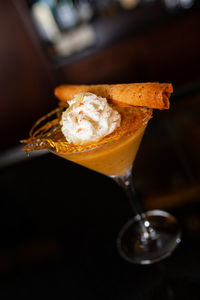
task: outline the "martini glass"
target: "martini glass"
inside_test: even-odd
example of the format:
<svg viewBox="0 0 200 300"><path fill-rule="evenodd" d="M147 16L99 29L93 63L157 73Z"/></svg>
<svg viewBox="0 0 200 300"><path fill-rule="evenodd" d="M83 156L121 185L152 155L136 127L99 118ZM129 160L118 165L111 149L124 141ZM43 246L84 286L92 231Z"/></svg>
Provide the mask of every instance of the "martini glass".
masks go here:
<svg viewBox="0 0 200 300"><path fill-rule="evenodd" d="M66 159L103 174L111 178L125 190L131 205L133 212L133 216L122 228L117 239L117 245L120 255L126 260L132 263L141 264L151 264L161 260L170 255L176 247L181 242L181 234L177 220L172 215L167 212L159 210L143 211L135 195L132 176L132 169L135 158L144 133L151 113L150 109L142 124L135 132L127 136L123 136L119 139L84 151L69 153L62 153L51 150L50 151L55 154Z"/></svg>

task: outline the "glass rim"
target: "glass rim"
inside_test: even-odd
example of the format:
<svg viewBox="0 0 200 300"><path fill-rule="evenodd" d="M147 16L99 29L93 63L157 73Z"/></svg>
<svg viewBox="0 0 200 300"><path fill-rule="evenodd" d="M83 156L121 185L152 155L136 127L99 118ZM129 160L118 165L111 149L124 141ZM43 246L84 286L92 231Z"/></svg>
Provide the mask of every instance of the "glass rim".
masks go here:
<svg viewBox="0 0 200 300"><path fill-rule="evenodd" d="M55 150L51 148L48 148L47 150L52 153L56 155L71 155L79 153L83 153L91 151L99 148L104 146L108 144L110 142L105 142L107 143L103 143L99 145L95 146L85 150L72 152L58 152ZM148 120L149 117L152 113L153 109L149 108L144 108L146 109L148 113L142 121L143 122L142 125L132 134L136 134L139 130L140 129L145 125L148 125L144 123L146 122L144 121ZM121 137L120 137L117 141L121 139ZM113 140L112 142L114 142Z"/></svg>

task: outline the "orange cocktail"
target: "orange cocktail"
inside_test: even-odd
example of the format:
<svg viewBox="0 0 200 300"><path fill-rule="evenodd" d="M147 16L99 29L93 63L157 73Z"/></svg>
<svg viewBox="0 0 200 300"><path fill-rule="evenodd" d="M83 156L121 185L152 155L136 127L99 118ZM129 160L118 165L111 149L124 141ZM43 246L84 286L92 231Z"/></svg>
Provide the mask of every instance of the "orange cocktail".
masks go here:
<svg viewBox="0 0 200 300"><path fill-rule="evenodd" d="M44 117L37 121L31 130L29 139L22 142L26 143L24 149L29 151L34 150L47 149L53 153L61 157L113 178L127 193L134 215L122 228L117 239L117 245L120 255L125 259L130 262L138 264L150 264L161 260L170 255L172 252L181 241L181 232L178 224L175 218L167 212L159 210L145 211L141 210L140 205L137 201L135 195L132 177L132 167L147 124L152 114L152 109L169 109L169 97L173 90L172 84L148 83L135 84L99 85L86 86L84 85L77 86L71 85L66 85L56 88L55 93L58 98L64 102L60 103L58 108ZM47 118L51 117L57 115L54 119L47 122ZM106 98L111 102L109 106ZM45 125L40 125L45 121ZM65 107L67 110L63 111Z"/></svg>
<svg viewBox="0 0 200 300"><path fill-rule="evenodd" d="M102 145L89 149L89 150L72 153L65 153L53 152L61 157L79 164L105 175L112 176L123 176L132 165L135 158L142 138L147 124L143 123L140 128L130 135L126 136L123 136L116 141L112 141Z"/></svg>
<svg viewBox="0 0 200 300"><path fill-rule="evenodd" d="M122 176L129 170L132 165L135 158L147 124L153 111L141 108L118 108L118 111L120 111L122 118L122 123L119 129L118 129L109 136L94 144L88 145L83 145L78 148L74 149L72 145L65 148L63 152L59 147L57 151L51 151L61 157L69 160L84 166L105 175L112 176ZM58 144L60 141L58 138Z"/></svg>

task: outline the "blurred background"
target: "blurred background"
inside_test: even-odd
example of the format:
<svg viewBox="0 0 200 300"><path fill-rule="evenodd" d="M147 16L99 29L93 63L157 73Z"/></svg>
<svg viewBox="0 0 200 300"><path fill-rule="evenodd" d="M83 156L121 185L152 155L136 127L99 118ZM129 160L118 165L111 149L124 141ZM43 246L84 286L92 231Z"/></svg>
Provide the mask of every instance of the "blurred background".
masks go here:
<svg viewBox="0 0 200 300"><path fill-rule="evenodd" d="M0 296L33 299L46 295L73 295L71 299L78 299L82 296L93 299L134 299L173 299L199 299L199 269L200 211L199 195L200 189L200 49L200 2L196 0L9 0L0 2L0 148L1 207L0 274ZM135 163L134 174L135 185L138 196L146 209L159 208L169 210L178 218L183 230L184 241L172 257L158 267L145 268L127 265L116 253L115 239L121 227L132 214L120 188L108 178L43 152L31 154L28 159L21 150L20 140L26 138L31 127L37 119L58 105L53 92L55 87L61 83L83 84L143 82L147 81L171 82L174 87L174 93L171 99L171 109L167 111L156 111L148 127Z"/></svg>

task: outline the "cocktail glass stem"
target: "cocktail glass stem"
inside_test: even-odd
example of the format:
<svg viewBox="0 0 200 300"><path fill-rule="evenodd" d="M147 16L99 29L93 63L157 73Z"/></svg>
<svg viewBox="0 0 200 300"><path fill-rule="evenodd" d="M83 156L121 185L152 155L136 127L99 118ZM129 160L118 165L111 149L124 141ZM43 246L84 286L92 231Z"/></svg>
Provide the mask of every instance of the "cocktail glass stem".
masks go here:
<svg viewBox="0 0 200 300"><path fill-rule="evenodd" d="M154 210L145 212L142 208L136 196L132 176L132 169L131 167L124 176L114 176L112 177L126 192L134 215L132 219L127 222L123 227L120 232L117 240L117 244L119 252L123 258L130 262L140 264L151 264L161 260L170 255L172 252L181 241L181 232L178 223L174 217L167 212L159 210Z"/></svg>
<svg viewBox="0 0 200 300"><path fill-rule="evenodd" d="M133 184L132 169L131 167L124 176L118 177L113 177L113 178L118 184L122 186L122 188L126 191L127 197L128 199L133 212L134 216L137 216L139 225L140 225L141 231L141 242L145 244L150 237L154 238L156 233L155 234L155 230L151 227L149 222L146 217L146 215L140 204L136 195L135 189Z"/></svg>

